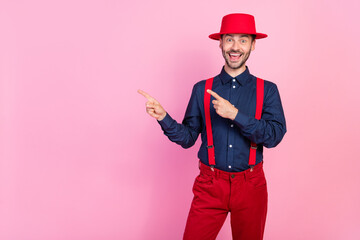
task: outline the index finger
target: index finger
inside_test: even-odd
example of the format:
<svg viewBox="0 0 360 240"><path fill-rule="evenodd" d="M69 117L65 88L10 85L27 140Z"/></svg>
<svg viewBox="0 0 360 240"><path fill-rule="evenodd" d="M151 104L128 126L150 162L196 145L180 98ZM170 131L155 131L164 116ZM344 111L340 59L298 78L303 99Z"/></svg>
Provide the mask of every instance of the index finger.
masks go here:
<svg viewBox="0 0 360 240"><path fill-rule="evenodd" d="M139 89L138 92L138 93L142 95L150 101L152 101L156 100L147 93Z"/></svg>
<svg viewBox="0 0 360 240"><path fill-rule="evenodd" d="M221 97L215 92L209 89L208 88L207 92L212 95L215 99L220 100L223 98Z"/></svg>

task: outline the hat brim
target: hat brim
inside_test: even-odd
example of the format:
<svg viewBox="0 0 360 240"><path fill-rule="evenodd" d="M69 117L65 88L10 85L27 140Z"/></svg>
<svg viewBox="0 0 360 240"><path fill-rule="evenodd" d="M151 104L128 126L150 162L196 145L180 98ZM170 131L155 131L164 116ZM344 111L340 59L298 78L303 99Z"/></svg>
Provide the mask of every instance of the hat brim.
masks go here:
<svg viewBox="0 0 360 240"><path fill-rule="evenodd" d="M213 39L214 40L220 40L221 36L221 35L226 34L231 34L229 33L215 33L210 35L209 34L209 38ZM260 33L241 33L243 34L256 35L255 39L260 39L265 38L269 35L261 33Z"/></svg>

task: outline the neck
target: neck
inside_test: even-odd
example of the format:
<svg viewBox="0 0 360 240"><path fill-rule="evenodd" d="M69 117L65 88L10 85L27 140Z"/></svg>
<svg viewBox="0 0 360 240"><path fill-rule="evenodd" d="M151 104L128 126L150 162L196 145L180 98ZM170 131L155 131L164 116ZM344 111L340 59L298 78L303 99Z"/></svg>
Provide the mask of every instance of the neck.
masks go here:
<svg viewBox="0 0 360 240"><path fill-rule="evenodd" d="M231 77L235 77L239 75L245 71L246 69L245 63L242 67L241 67L237 69L233 69L231 68L225 63L224 69Z"/></svg>

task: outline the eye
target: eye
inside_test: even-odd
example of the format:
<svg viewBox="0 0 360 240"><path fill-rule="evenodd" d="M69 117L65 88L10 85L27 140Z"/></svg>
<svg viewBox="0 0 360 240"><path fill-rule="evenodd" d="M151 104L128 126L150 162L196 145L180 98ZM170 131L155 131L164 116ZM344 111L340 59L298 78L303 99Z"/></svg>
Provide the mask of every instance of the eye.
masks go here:
<svg viewBox="0 0 360 240"><path fill-rule="evenodd" d="M241 42L243 44L244 44L248 41L246 39L242 39Z"/></svg>
<svg viewBox="0 0 360 240"><path fill-rule="evenodd" d="M231 42L233 40L231 38L227 38L226 40L227 42Z"/></svg>

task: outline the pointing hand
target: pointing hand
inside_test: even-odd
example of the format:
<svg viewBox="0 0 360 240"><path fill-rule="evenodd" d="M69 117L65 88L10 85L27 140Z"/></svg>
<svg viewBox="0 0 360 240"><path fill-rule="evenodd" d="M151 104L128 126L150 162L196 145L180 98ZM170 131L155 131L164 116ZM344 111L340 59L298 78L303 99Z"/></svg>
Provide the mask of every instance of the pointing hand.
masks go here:
<svg viewBox="0 0 360 240"><path fill-rule="evenodd" d="M228 118L229 119L234 120L238 112L238 109L233 106L230 102L225 99L221 97L216 93L209 89L206 91L213 96L216 100L213 100L212 102L217 113L219 115L224 118Z"/></svg>
<svg viewBox="0 0 360 240"><path fill-rule="evenodd" d="M146 103L146 110L149 115L155 118L159 121L163 120L164 119L166 115L166 111L164 109L158 101L152 97L147 93L141 90L138 90L138 93L144 96L148 100Z"/></svg>

